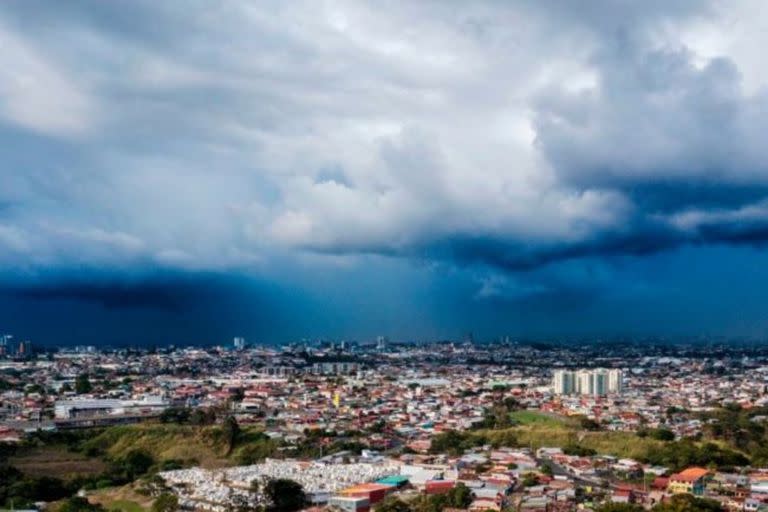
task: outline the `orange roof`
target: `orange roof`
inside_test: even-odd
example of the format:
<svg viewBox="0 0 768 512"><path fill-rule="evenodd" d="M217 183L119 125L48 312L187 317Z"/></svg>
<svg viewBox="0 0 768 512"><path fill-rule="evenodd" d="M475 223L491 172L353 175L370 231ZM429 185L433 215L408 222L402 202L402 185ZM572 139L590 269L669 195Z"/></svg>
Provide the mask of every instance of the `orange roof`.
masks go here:
<svg viewBox="0 0 768 512"><path fill-rule="evenodd" d="M675 474L671 476L671 480L675 481L679 481L692 482L697 480L707 475L709 472L707 469L698 467L692 467L686 469L679 473Z"/></svg>
<svg viewBox="0 0 768 512"><path fill-rule="evenodd" d="M349 487L339 492L342 494L347 494L354 493L367 492L381 490L388 490L393 488L393 486L389 485L373 483L364 483Z"/></svg>

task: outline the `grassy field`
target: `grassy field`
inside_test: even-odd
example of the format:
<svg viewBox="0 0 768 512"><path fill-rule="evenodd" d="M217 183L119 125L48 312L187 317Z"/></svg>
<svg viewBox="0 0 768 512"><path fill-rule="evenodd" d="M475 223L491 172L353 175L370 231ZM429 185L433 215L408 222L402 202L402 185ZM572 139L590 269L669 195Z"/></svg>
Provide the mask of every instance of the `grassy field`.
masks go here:
<svg viewBox="0 0 768 512"><path fill-rule="evenodd" d="M134 501L128 500L117 500L110 503L106 506L107 510L118 512L146 512L147 509L143 507L138 503Z"/></svg>
<svg viewBox="0 0 768 512"><path fill-rule="evenodd" d="M64 446L45 446L47 447L32 448L24 451L18 455L10 458L9 463L29 476L40 477L44 476L69 479L74 476L89 476L98 474L106 470L106 463L96 458L87 457L78 453L69 452Z"/></svg>
<svg viewBox="0 0 768 512"><path fill-rule="evenodd" d="M564 426L570 424L570 420L564 417L532 410L520 410L510 413L510 418L518 424L522 426L534 425L555 426Z"/></svg>
<svg viewBox="0 0 768 512"><path fill-rule="evenodd" d="M133 449L146 450L157 460L195 461L201 465L211 468L219 467L231 464L226 456L227 449L219 434L219 429L215 427L198 427L169 424L142 424L109 428L87 442L84 447L98 449L113 458L120 458Z"/></svg>
<svg viewBox="0 0 768 512"><path fill-rule="evenodd" d="M90 502L101 504L105 509L115 512L145 512L150 509L153 499L136 493L131 485L126 486L118 487L96 491L89 493L88 498Z"/></svg>
<svg viewBox="0 0 768 512"><path fill-rule="evenodd" d="M518 411L511 414L512 418L518 421L519 425L508 429L498 430L488 430L479 432L491 439L506 444L512 441L519 446L531 447L535 449L542 447L561 447L571 445L578 445L595 450L598 454L607 454L623 457L640 458L651 450L659 448L662 442L647 438L641 438L631 432L587 431L583 430L571 419L534 411Z"/></svg>

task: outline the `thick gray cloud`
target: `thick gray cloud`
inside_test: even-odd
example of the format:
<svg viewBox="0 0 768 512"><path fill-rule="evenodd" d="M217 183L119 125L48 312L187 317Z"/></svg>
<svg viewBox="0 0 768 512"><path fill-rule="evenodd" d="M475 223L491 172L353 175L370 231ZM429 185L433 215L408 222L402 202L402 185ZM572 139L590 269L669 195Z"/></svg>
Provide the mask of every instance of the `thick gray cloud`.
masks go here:
<svg viewBox="0 0 768 512"><path fill-rule="evenodd" d="M766 43L750 2L616 1L599 2L396 2L387 4L356 2L73 2L11 1L0 4L0 132L5 143L0 148L0 264L15 275L56 267L110 268L122 273L139 268L262 270L274 260L323 253L331 264L366 253L488 264L507 269L532 268L543 263L606 254L642 254L690 243L753 243L765 240L768 229L768 153L761 138L768 128L768 98L760 65L750 48Z"/></svg>

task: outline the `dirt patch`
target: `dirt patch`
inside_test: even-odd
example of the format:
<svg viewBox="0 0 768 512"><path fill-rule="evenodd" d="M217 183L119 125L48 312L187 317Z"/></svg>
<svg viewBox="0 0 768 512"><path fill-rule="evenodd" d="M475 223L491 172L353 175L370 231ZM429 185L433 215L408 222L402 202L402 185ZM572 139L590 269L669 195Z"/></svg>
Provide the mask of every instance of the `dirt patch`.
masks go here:
<svg viewBox="0 0 768 512"><path fill-rule="evenodd" d="M63 479L68 479L78 476L90 476L102 473L107 469L105 463L101 460L70 452L63 448L51 447L33 448L10 459L10 464L14 466L27 475L38 477L45 476Z"/></svg>
<svg viewBox="0 0 768 512"><path fill-rule="evenodd" d="M153 498L142 495L136 492L131 484L128 485L96 491L89 493L88 500L92 503L98 503L108 510L112 510L116 512L139 512L142 510L150 510L153 500Z"/></svg>

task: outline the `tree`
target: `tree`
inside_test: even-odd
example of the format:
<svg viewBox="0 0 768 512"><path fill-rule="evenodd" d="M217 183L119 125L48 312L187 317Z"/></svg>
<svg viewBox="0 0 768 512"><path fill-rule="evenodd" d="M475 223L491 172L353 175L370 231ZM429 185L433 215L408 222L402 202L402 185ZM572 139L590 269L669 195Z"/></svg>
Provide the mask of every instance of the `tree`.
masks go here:
<svg viewBox="0 0 768 512"><path fill-rule="evenodd" d="M250 440L237 450L236 457L237 462L242 465L249 465L261 462L266 458L274 455L278 448L277 443L268 437L264 436L254 440Z"/></svg>
<svg viewBox="0 0 768 512"><path fill-rule="evenodd" d="M189 422L190 416L190 409L185 407L169 407L162 412L159 418L162 423L170 423L183 424Z"/></svg>
<svg viewBox="0 0 768 512"><path fill-rule="evenodd" d="M233 416L227 416L224 421L222 429L225 441L228 447L227 454L231 453L240 434L240 429L239 425L236 420Z"/></svg>
<svg viewBox="0 0 768 512"><path fill-rule="evenodd" d="M448 506L447 501L447 496L444 494L438 494L434 495L422 495L412 502L411 508L413 512L441 512Z"/></svg>
<svg viewBox="0 0 768 512"><path fill-rule="evenodd" d="M174 494L168 493L163 493L155 499L151 507L151 512L175 512L178 508L179 504L178 499Z"/></svg>
<svg viewBox="0 0 768 512"><path fill-rule="evenodd" d="M294 512L300 510L306 506L307 502L306 495L301 484L289 479L281 479L269 480L264 489L264 494L269 503L269 510L276 512Z"/></svg>
<svg viewBox="0 0 768 512"><path fill-rule="evenodd" d="M601 429L600 424L596 421L592 419L584 417L580 421L580 425L583 429L591 431L596 431Z"/></svg>
<svg viewBox="0 0 768 512"><path fill-rule="evenodd" d="M539 477L534 473L530 472L525 474L522 480L522 485L525 487L531 487L535 486L539 484Z"/></svg>
<svg viewBox="0 0 768 512"><path fill-rule="evenodd" d="M91 392L93 388L92 387L91 383L87 374L81 374L76 377L75 384L75 390L77 394L85 394Z"/></svg>
<svg viewBox="0 0 768 512"><path fill-rule="evenodd" d="M197 408L192 411L189 416L189 423L197 426L210 424L216 421L216 413L213 408L203 409Z"/></svg>
<svg viewBox="0 0 768 512"><path fill-rule="evenodd" d="M452 430L448 430L433 437L431 441L430 452L438 454L447 453L454 455L459 455L464 452L466 445L469 440L469 435L465 433Z"/></svg>
<svg viewBox="0 0 768 512"><path fill-rule="evenodd" d="M563 447L563 453L567 455L583 457L588 456L592 456L596 454L596 450L576 444L568 444Z"/></svg>
<svg viewBox="0 0 768 512"><path fill-rule="evenodd" d="M695 497L689 494L677 494L668 501L657 505L653 507L652 512L721 512L724 510L720 503L714 500Z"/></svg>
<svg viewBox="0 0 768 512"><path fill-rule="evenodd" d="M451 508L466 509L473 502L473 494L470 488L462 483L458 483L455 487L449 490L446 495L447 506Z"/></svg>
<svg viewBox="0 0 768 512"><path fill-rule="evenodd" d="M45 394L45 388L41 385L36 383L26 387L25 392L27 394Z"/></svg>
<svg viewBox="0 0 768 512"><path fill-rule="evenodd" d="M385 430L386 426L386 422L383 420L379 420L375 422L367 429L371 432L374 433L381 433Z"/></svg>
<svg viewBox="0 0 768 512"><path fill-rule="evenodd" d="M643 507L639 505L626 503L607 503L596 508L594 512L643 512Z"/></svg>
<svg viewBox="0 0 768 512"><path fill-rule="evenodd" d="M376 512L411 512L411 508L408 504L398 497L393 495L389 495L376 506Z"/></svg>
<svg viewBox="0 0 768 512"><path fill-rule="evenodd" d="M164 478L157 474L150 477L142 479L141 485L137 490L139 493L144 495L158 497L169 492L169 489ZM168 464L168 461L163 461L162 467L164 471L166 468L171 469L172 464ZM179 469L178 467L173 469Z"/></svg>
<svg viewBox="0 0 768 512"><path fill-rule="evenodd" d="M91 504L86 498L78 497L71 497L64 502L59 508L59 512L103 512L104 508L98 504Z"/></svg>
<svg viewBox="0 0 768 512"><path fill-rule="evenodd" d="M148 472L151 467L154 463L153 457L147 452L141 449L132 449L119 461L119 465L129 480L134 480L138 477Z"/></svg>
<svg viewBox="0 0 768 512"><path fill-rule="evenodd" d="M675 434L671 430L664 428L659 428L648 431L648 435L653 439L664 441L675 441Z"/></svg>

